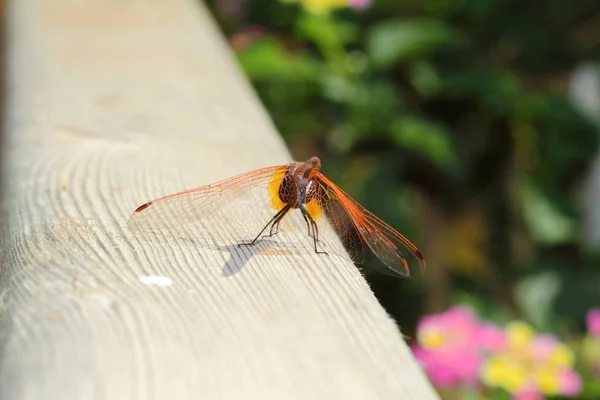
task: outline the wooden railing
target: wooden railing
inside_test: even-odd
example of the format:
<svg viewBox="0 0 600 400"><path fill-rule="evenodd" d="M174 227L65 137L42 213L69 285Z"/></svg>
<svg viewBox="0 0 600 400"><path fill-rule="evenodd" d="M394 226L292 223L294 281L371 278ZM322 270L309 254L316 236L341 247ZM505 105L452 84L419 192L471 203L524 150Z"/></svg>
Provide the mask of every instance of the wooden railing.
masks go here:
<svg viewBox="0 0 600 400"><path fill-rule="evenodd" d="M405 344L393 320L386 314L352 263L313 254L252 257L239 273L226 274L229 253L205 249L181 240L145 241L129 234L126 219L137 206L154 197L205 184L254 168L288 162L291 157L205 8L194 0L13 0L6 9L6 59L2 161L3 239L2 243L0 345L0 399L409 399L424 400L437 398Z"/></svg>

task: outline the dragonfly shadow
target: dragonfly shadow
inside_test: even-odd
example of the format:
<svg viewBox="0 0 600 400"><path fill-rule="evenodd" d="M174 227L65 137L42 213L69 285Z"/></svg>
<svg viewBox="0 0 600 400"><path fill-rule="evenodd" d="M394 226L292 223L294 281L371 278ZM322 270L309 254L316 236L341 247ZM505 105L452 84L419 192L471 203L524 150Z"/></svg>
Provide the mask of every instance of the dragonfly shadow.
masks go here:
<svg viewBox="0 0 600 400"><path fill-rule="evenodd" d="M279 241L265 238L250 246L241 246L237 243L219 247L218 250L229 252L229 260L223 265L222 272L223 276L229 277L234 275L241 271L249 262L252 257L256 255L261 256L281 256L290 255L298 252L300 248L294 246L290 243L283 244Z"/></svg>
<svg viewBox="0 0 600 400"><path fill-rule="evenodd" d="M180 244L184 243L188 246L198 247L202 248L227 252L229 256L222 268L222 275L226 277L232 276L240 272L249 262L255 256L288 256L294 254L300 254L307 251L312 251L312 248L307 244L300 242L267 237L262 238L253 245L239 245L245 241L233 241L221 244L212 240L207 240L200 238L194 238L177 236L177 240Z"/></svg>
<svg viewBox="0 0 600 400"><path fill-rule="evenodd" d="M220 251L228 253L228 259L222 267L221 272L224 277L230 277L240 272L250 261L255 256L289 256L295 254L303 254L307 252L313 252L312 242L308 240L294 239L285 236L263 237L253 245L249 246L239 246L244 240L232 240L218 239L208 236L204 237L186 233L164 232L138 232L134 234L137 238L147 242L156 243L169 243L179 246L201 248Z"/></svg>

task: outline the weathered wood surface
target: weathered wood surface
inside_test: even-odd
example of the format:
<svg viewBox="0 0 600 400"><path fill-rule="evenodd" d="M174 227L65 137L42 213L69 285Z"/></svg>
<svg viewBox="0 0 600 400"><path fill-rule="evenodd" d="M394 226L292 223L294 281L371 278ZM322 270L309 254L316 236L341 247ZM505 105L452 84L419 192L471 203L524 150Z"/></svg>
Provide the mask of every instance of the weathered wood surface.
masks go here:
<svg viewBox="0 0 600 400"><path fill-rule="evenodd" d="M205 10L193 0L13 0L7 9L7 62L2 161L3 239L2 243L0 345L0 399L429 399L437 397L411 356L396 327L377 302L365 281L350 262L311 254L254 256L244 260L234 275L226 271L237 254L202 248L181 240L145 241L131 236L125 228L128 215L139 205L150 198L201 185L257 167L287 162L290 156ZM166 281L153 282L148 276L167 277Z"/></svg>

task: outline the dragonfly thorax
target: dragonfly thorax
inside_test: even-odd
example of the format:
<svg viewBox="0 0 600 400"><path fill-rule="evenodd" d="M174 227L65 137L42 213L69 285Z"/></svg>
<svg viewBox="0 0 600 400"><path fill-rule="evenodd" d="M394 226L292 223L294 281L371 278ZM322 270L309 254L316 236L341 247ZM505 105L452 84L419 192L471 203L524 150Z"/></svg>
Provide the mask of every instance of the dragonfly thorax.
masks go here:
<svg viewBox="0 0 600 400"><path fill-rule="evenodd" d="M300 208L310 202L316 195L316 189L317 185L314 179L309 179L302 175L298 176L293 173L288 172L284 177L278 191L278 195L280 200L287 205L291 206L293 208Z"/></svg>

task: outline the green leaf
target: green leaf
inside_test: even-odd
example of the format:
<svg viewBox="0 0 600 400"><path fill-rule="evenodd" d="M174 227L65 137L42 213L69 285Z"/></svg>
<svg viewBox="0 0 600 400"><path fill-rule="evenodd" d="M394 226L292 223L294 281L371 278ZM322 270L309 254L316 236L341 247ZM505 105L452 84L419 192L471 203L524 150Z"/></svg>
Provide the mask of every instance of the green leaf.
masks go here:
<svg viewBox="0 0 600 400"><path fill-rule="evenodd" d="M403 117L398 119L393 123L391 128L393 137L396 143L423 154L436 164L442 167L448 167L455 161L453 144L449 132L442 127L426 120L414 117Z"/></svg>
<svg viewBox="0 0 600 400"><path fill-rule="evenodd" d="M371 30L368 40L367 46L372 62L375 66L385 68L397 63L424 56L457 39L457 34L440 20L432 19L414 19L412 20L397 20L380 23Z"/></svg>
<svg viewBox="0 0 600 400"><path fill-rule="evenodd" d="M321 81L323 96L334 102L345 103L352 103L360 94L359 87L354 81L347 79L343 76L328 71L323 73Z"/></svg>
<svg viewBox="0 0 600 400"><path fill-rule="evenodd" d="M423 97L433 96L439 93L443 87L443 83L441 78L433 65L426 62L417 62L412 66L409 77L412 85Z"/></svg>
<svg viewBox="0 0 600 400"><path fill-rule="evenodd" d="M296 22L296 32L298 36L303 37L315 43L321 48L335 48L353 42L356 38L358 34L358 27L350 22L336 19L329 15L318 15L305 13L299 16Z"/></svg>
<svg viewBox="0 0 600 400"><path fill-rule="evenodd" d="M238 60L248 75L254 80L292 80L297 81L316 80L319 75L320 68L318 63L307 55L303 54L294 54L287 51L280 43L273 39L269 38L260 38L248 48L238 54Z"/></svg>
<svg viewBox="0 0 600 400"><path fill-rule="evenodd" d="M566 242L574 239L576 235L576 223L573 219L560 212L551 201L530 184L524 182L521 186L520 193L522 200L524 216L532 236L537 242L548 245Z"/></svg>
<svg viewBox="0 0 600 400"><path fill-rule="evenodd" d="M524 279L517 283L515 287L515 297L521 309L524 313L528 320L541 327L546 327L550 321L552 314L552 308L554 303L563 283L557 274L550 272L544 272Z"/></svg>

